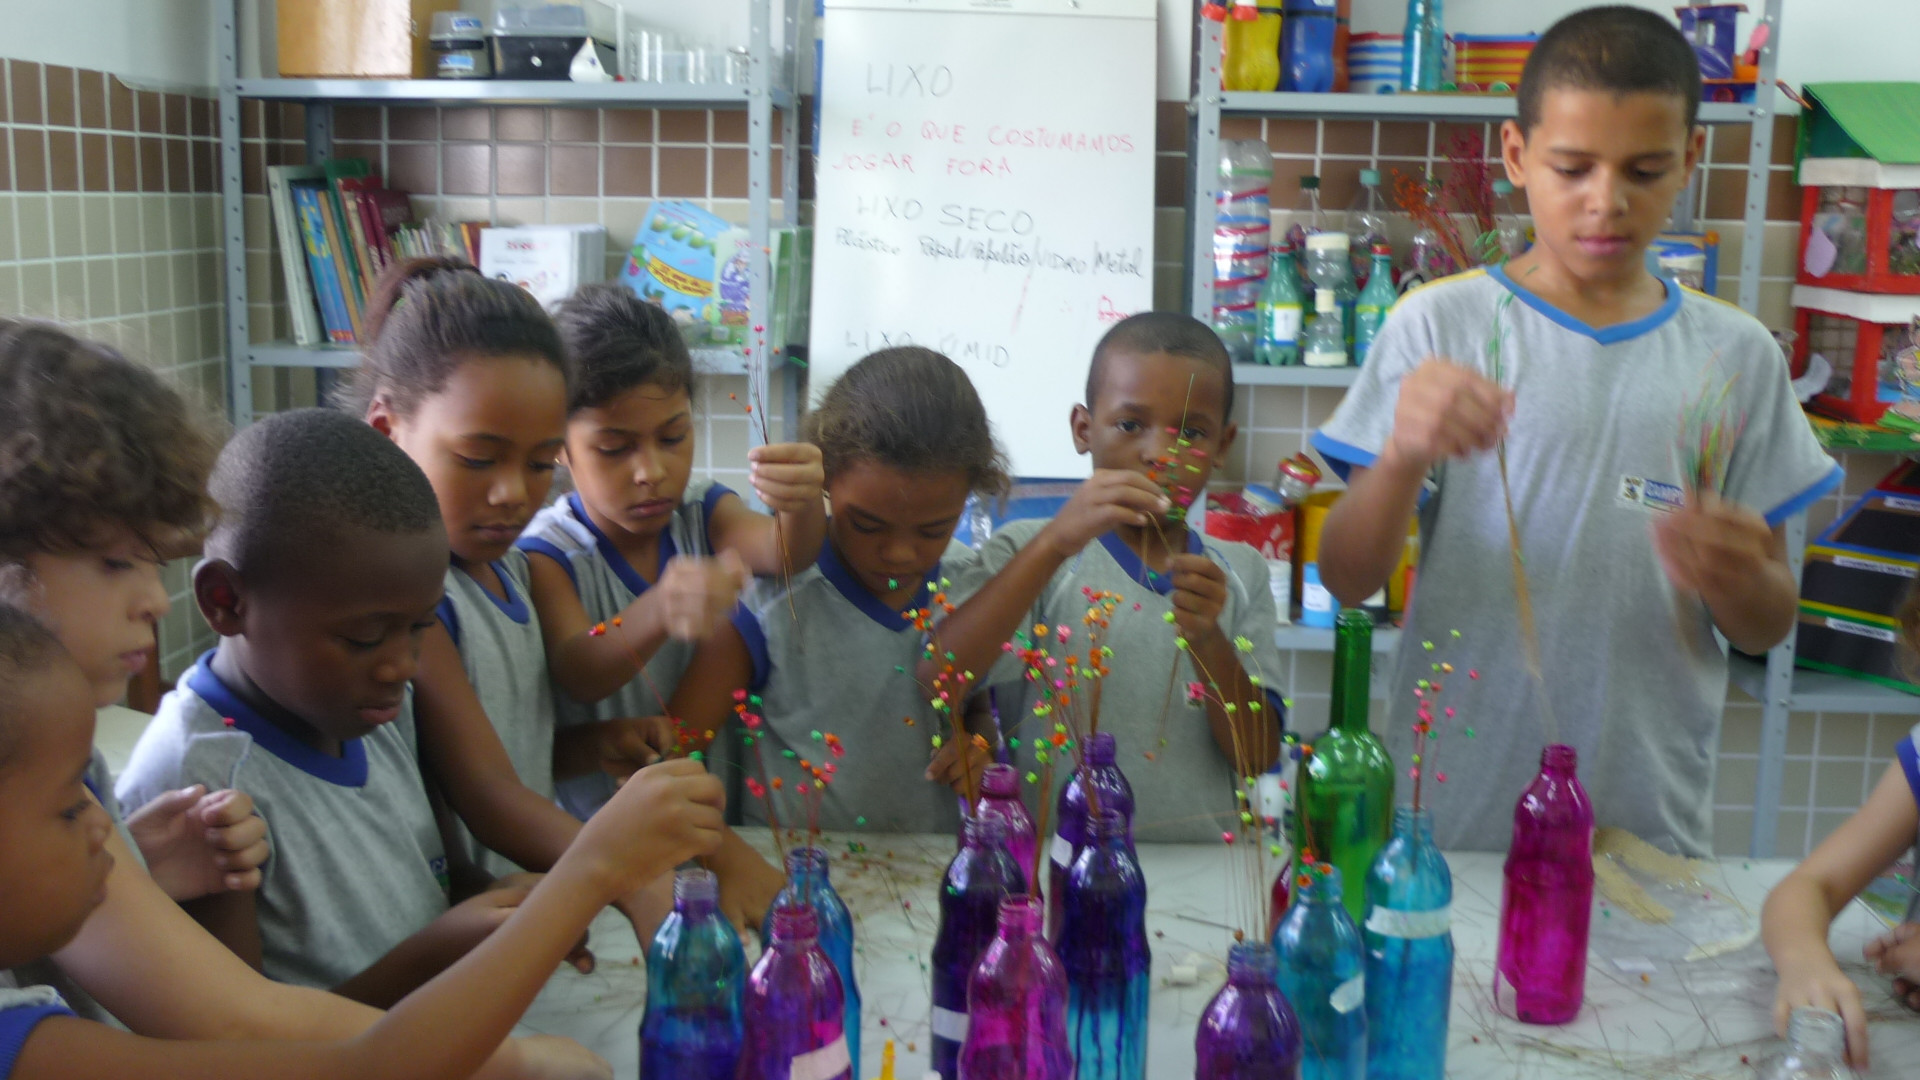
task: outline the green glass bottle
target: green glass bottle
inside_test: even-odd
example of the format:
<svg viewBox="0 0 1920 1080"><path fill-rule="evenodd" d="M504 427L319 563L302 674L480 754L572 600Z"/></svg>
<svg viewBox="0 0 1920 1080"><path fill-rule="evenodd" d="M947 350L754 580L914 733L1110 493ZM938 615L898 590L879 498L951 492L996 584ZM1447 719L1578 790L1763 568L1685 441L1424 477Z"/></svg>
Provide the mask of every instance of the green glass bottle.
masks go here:
<svg viewBox="0 0 1920 1080"><path fill-rule="evenodd" d="M1391 836L1395 771L1387 750L1368 725L1373 619L1360 609L1345 609L1338 614L1328 729L1312 741L1302 758L1297 791L1295 847L1339 868L1346 879L1364 881L1376 854ZM1352 889L1343 898L1355 921L1363 920L1366 904L1365 889Z"/></svg>

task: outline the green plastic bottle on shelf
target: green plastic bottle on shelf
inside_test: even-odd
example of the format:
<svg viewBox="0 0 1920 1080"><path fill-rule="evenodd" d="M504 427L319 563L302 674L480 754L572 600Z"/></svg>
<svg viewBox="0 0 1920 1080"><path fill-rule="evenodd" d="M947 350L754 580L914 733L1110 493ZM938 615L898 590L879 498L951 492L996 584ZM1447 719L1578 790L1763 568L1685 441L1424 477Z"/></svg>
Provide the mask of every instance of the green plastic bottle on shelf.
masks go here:
<svg viewBox="0 0 1920 1080"><path fill-rule="evenodd" d="M1300 364L1306 298L1293 271L1293 254L1291 245L1284 239L1270 249L1267 281L1257 306L1255 351L1257 363L1264 365L1287 366Z"/></svg>
<svg viewBox="0 0 1920 1080"><path fill-rule="evenodd" d="M1390 309L1399 296L1392 280L1391 264L1392 254L1389 244L1382 242L1373 244L1371 251L1371 265L1367 284L1358 296L1355 307L1354 360L1356 365L1364 363L1373 342Z"/></svg>
<svg viewBox="0 0 1920 1080"><path fill-rule="evenodd" d="M1395 770L1387 749L1369 727L1370 679L1373 623L1371 617L1359 609L1343 609L1337 619L1328 729L1313 740L1302 756L1297 793L1295 850L1308 853L1339 868L1344 878L1363 881L1377 853L1391 837ZM1346 890L1343 900L1356 922L1365 920L1365 889Z"/></svg>

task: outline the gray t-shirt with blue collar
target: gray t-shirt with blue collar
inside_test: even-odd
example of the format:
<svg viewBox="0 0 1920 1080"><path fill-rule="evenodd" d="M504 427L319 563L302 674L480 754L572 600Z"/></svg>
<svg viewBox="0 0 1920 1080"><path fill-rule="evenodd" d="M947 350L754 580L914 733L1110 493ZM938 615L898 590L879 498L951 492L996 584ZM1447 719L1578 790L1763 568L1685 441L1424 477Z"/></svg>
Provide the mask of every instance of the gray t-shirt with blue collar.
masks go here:
<svg viewBox="0 0 1920 1080"><path fill-rule="evenodd" d="M1057 571L1028 613L1027 632L1036 624L1070 629L1069 641L1048 640L1049 653L1057 659L1085 651L1086 589L1117 594L1121 599L1103 636L1111 672L1099 681L1099 728L1117 737L1120 766L1135 794L1134 837L1141 842L1218 842L1223 830L1241 831L1237 793L1245 785L1214 739L1204 702L1190 700L1186 688L1201 677L1190 657L1181 655L1175 641L1179 631L1165 618L1173 611L1171 579L1150 571L1119 536L1109 533L1090 544ZM1188 528L1186 552L1205 555L1225 571L1229 595L1218 624L1230 638L1246 638L1253 651L1237 654L1247 675L1260 678L1267 695L1262 708L1273 721L1273 752L1277 754L1280 726L1284 721L1276 640L1276 612L1265 559L1249 545L1204 536ZM989 674L1003 731L1021 738L1020 767L1032 770L1032 740L1053 734L1052 720L1031 715L1039 696L1014 658L1004 655ZM997 572L1047 524L1043 519L1011 521L991 535L973 572L983 578ZM1061 760L1055 782L1063 785L1069 773ZM970 594L981 582L970 579L964 591Z"/></svg>
<svg viewBox="0 0 1920 1080"><path fill-rule="evenodd" d="M522 785L550 799L555 795L552 758L556 725L554 692L549 678L541 628L530 604L527 553L515 548L492 566L507 596L497 597L462 569L450 567L446 576L446 593L437 612L459 652L464 672L502 743ZM496 877L521 871L521 867L483 846L461 823L457 834L467 860Z"/></svg>
<svg viewBox="0 0 1920 1080"><path fill-rule="evenodd" d="M339 758L315 750L258 715L212 673L210 652L182 677L140 739L117 788L122 801L140 806L161 792L197 783L248 792L268 827L272 847L255 900L267 976L278 981L327 989L346 981L448 910L447 869L441 836L427 798L416 750L411 694L397 719L343 746Z"/></svg>
<svg viewBox="0 0 1920 1080"><path fill-rule="evenodd" d="M550 558L567 570L589 620L599 623L614 619L650 585L589 517L578 493L572 493L537 513L517 544L528 554ZM562 727L618 718L661 715L692 657L695 644L669 639L650 657L641 673L607 698L589 704L577 702L555 687L557 720ZM675 555L712 556L709 524L713 509L732 490L710 480L691 482L660 541L659 562L652 579L656 579ZM611 776L599 775L568 779L557 784L558 802L579 818L586 819L609 799L617 786Z"/></svg>
<svg viewBox="0 0 1920 1080"><path fill-rule="evenodd" d="M1416 588L1389 686L1388 745L1400 769L1410 760L1415 686L1438 657L1479 677L1443 683L1443 703L1455 709L1426 765L1448 780L1426 787L1441 848L1503 850L1510 841L1514 804L1537 771L1544 742L1572 744L1598 824L1621 827L1662 848L1692 857L1711 854L1714 768L1727 679L1726 656L1703 604L1673 589L1660 566L1650 532L1658 516L1685 501L1684 450L1713 425L1683 422L1683 410L1704 399L1731 426L1743 421L1720 487L1721 495L1778 524L1841 482L1840 469L1818 444L1792 392L1780 350L1762 324L1735 306L1667 282L1664 306L1636 321L1597 330L1559 311L1493 268L1442 279L1405 296L1386 320L1353 389L1311 444L1339 472L1371 465L1391 437L1401 380L1428 358L1441 357L1495 374L1517 395L1506 443L1506 468L1534 612L1546 695L1543 699L1524 663L1500 465L1492 452L1439 465L1419 512L1421 544Z"/></svg>
<svg viewBox="0 0 1920 1080"><path fill-rule="evenodd" d="M798 759L835 767L821 802L819 827L837 830L860 828L890 832L953 833L958 827L958 798L950 787L923 778L933 753L932 738L948 728L934 722L930 690L919 684L915 673L927 640L911 619L915 611L930 609L944 579L957 584L975 558L973 550L953 542L902 613L886 606L846 567L828 541L813 565L794 574L790 592L776 579L758 579L746 590L732 620L754 661L750 690L761 697L764 739L739 765L761 784L781 776L784 788L771 794L782 826L807 827L806 804L795 788L803 781ZM742 809L746 819L757 824L768 821L764 798L748 797ZM841 740L845 754L836 757L824 737L831 732Z"/></svg>

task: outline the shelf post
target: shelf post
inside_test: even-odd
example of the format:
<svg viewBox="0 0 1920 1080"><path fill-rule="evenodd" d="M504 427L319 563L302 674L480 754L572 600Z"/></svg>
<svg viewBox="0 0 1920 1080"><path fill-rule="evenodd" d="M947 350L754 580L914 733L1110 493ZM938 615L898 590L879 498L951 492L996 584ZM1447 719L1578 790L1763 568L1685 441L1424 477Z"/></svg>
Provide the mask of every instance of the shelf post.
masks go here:
<svg viewBox="0 0 1920 1080"><path fill-rule="evenodd" d="M1782 0L1766 0L1762 21L1773 31L1760 51L1758 78L1753 102L1738 299L1739 307L1758 316L1759 292L1774 129L1775 85Z"/></svg>
<svg viewBox="0 0 1920 1080"><path fill-rule="evenodd" d="M1196 5L1190 82L1188 175L1186 209L1189 249L1184 283L1188 309L1193 316L1211 325L1213 297L1213 237L1216 213L1216 190L1218 186L1221 102L1222 26L1198 14Z"/></svg>
<svg viewBox="0 0 1920 1080"><path fill-rule="evenodd" d="M220 83L218 101L221 158L220 162L227 328L227 404L229 419L236 429L253 422L253 396L250 361L250 346L240 104L236 86L239 76L239 0L223 0L219 7L221 24L218 35Z"/></svg>
<svg viewBox="0 0 1920 1080"><path fill-rule="evenodd" d="M765 443L761 433L769 419L763 414L770 395L770 350L776 344L766 339L769 326L770 242L772 83L771 13L772 0L754 0L750 4L748 147L750 266L748 321L746 329L746 366L762 416L748 425L750 447Z"/></svg>
<svg viewBox="0 0 1920 1080"><path fill-rule="evenodd" d="M1775 854L1787 733L1792 703L1795 645L1795 632L1790 632L1786 639L1767 653L1762 705L1762 717L1749 852L1750 858L1769 858ZM1805 543L1806 517L1802 511L1785 522L1785 538L1791 575L1796 584L1796 595L1801 576Z"/></svg>

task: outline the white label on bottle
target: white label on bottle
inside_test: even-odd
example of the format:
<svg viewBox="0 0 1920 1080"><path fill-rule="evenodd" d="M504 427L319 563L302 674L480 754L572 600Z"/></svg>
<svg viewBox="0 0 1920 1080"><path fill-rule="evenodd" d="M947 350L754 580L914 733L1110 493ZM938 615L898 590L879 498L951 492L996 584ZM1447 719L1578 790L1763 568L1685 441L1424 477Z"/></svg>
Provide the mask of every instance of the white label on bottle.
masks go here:
<svg viewBox="0 0 1920 1080"><path fill-rule="evenodd" d="M1364 975L1356 975L1336 988L1329 996L1329 1003L1334 1010L1343 1015L1363 1005L1365 996Z"/></svg>
<svg viewBox="0 0 1920 1080"><path fill-rule="evenodd" d="M933 1036L957 1042L964 1042L969 1026L969 1015L935 1006L932 1011L931 1027Z"/></svg>
<svg viewBox="0 0 1920 1080"><path fill-rule="evenodd" d="M848 1046L844 1033L832 1042L818 1049L796 1056L789 1066L789 1080L834 1080L851 1070L851 1060Z"/></svg>
<svg viewBox="0 0 1920 1080"><path fill-rule="evenodd" d="M1348 358L1344 349L1338 350L1307 350L1304 355L1304 365L1312 367L1341 367L1347 365Z"/></svg>
<svg viewBox="0 0 1920 1080"><path fill-rule="evenodd" d="M1385 937L1401 939L1421 939L1437 937L1449 932L1451 923L1450 905L1434 909L1418 911L1408 911L1375 906L1369 913L1365 925L1366 931Z"/></svg>
<svg viewBox="0 0 1920 1080"><path fill-rule="evenodd" d="M1265 328L1265 340L1270 344L1291 346L1298 342L1303 320L1303 310L1299 305L1274 306L1267 311L1268 317Z"/></svg>
<svg viewBox="0 0 1920 1080"><path fill-rule="evenodd" d="M1051 850L1051 858L1054 863L1064 869L1070 866L1072 861L1074 845L1062 836L1056 833L1052 841Z"/></svg>
<svg viewBox="0 0 1920 1080"><path fill-rule="evenodd" d="M1309 580L1303 582L1302 597L1302 611L1332 612L1335 603L1329 591L1317 581Z"/></svg>

